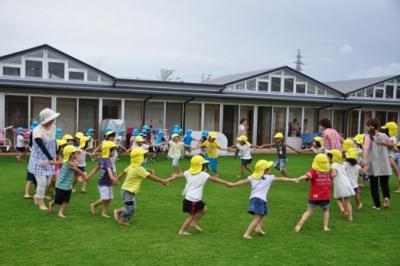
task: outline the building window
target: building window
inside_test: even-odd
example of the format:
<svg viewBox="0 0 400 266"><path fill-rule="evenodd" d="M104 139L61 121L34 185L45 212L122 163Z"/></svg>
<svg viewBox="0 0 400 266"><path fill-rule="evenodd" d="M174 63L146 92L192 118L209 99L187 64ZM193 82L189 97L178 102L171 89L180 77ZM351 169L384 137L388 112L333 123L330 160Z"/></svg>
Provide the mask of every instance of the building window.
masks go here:
<svg viewBox="0 0 400 266"><path fill-rule="evenodd" d="M284 81L284 92L287 93L293 93L294 91L294 79L292 78L285 78Z"/></svg>
<svg viewBox="0 0 400 266"><path fill-rule="evenodd" d="M279 77L272 77L271 80L271 91L274 92L280 92L281 90L281 78Z"/></svg>
<svg viewBox="0 0 400 266"><path fill-rule="evenodd" d="M325 90L321 88L317 87L317 91L316 89L318 95L324 95L325 94Z"/></svg>
<svg viewBox="0 0 400 266"><path fill-rule="evenodd" d="M400 99L400 86L397 86L396 95L396 99Z"/></svg>
<svg viewBox="0 0 400 266"><path fill-rule="evenodd" d="M119 100L104 100L103 103L103 119L120 119L121 113L121 101Z"/></svg>
<svg viewBox="0 0 400 266"><path fill-rule="evenodd" d="M40 61L26 60L25 65L25 75L28 77L42 77L42 62Z"/></svg>
<svg viewBox="0 0 400 266"><path fill-rule="evenodd" d="M383 98L384 90L380 88L375 88L375 98Z"/></svg>
<svg viewBox="0 0 400 266"><path fill-rule="evenodd" d="M54 62L49 62L49 78L53 78L64 79L64 73L65 67L64 63Z"/></svg>
<svg viewBox="0 0 400 266"><path fill-rule="evenodd" d="M245 89L245 83L243 82L241 82L234 85L235 90L237 90L244 91Z"/></svg>
<svg viewBox="0 0 400 266"><path fill-rule="evenodd" d="M16 67L3 67L3 75L8 76L20 76L20 68Z"/></svg>
<svg viewBox="0 0 400 266"><path fill-rule="evenodd" d="M392 85L386 85L386 93L385 97L391 99L393 99L394 90L394 86Z"/></svg>
<svg viewBox="0 0 400 266"><path fill-rule="evenodd" d="M315 86L311 85L310 85L308 86L307 87L307 94L315 94L316 90Z"/></svg>
<svg viewBox="0 0 400 266"><path fill-rule="evenodd" d="M84 80L84 74L83 72L71 71L69 73L69 79L72 80Z"/></svg>
<svg viewBox="0 0 400 266"><path fill-rule="evenodd" d="M296 84L296 93L298 93L305 94L306 90L306 85L304 84Z"/></svg>
<svg viewBox="0 0 400 266"><path fill-rule="evenodd" d="M371 87L372 88L368 88L366 91L365 97L372 98L373 96L373 88Z"/></svg>
<svg viewBox="0 0 400 266"><path fill-rule="evenodd" d="M258 90L261 91L268 91L268 89L269 83L266 81L259 81L258 84Z"/></svg>
<svg viewBox="0 0 400 266"><path fill-rule="evenodd" d="M360 90L362 91L358 91L356 94L357 97L364 97L364 90Z"/></svg>
<svg viewBox="0 0 400 266"><path fill-rule="evenodd" d="M256 79L252 79L247 81L246 82L246 90L251 91L255 91L256 87Z"/></svg>

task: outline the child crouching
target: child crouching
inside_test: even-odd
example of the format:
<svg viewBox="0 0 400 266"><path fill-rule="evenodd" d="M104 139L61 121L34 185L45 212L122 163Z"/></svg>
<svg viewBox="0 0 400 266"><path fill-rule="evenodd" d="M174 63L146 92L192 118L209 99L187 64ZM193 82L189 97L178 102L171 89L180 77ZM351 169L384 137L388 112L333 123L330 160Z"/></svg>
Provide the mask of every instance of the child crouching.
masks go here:
<svg viewBox="0 0 400 266"><path fill-rule="evenodd" d="M78 155L78 149L72 145L69 145L64 148L63 153L63 164L59 175L57 178L55 186L55 195L54 199L50 202L49 207L49 213L53 210L55 204L61 205L58 214L59 217L64 218L66 217L64 211L68 203L69 203L72 190L72 183L74 176L74 172L78 173L81 176L85 179L87 179L87 175L80 170L77 165L76 159Z"/></svg>
<svg viewBox="0 0 400 266"><path fill-rule="evenodd" d="M271 185L273 181L288 182L295 182L295 179L292 179L284 177L275 177L274 175L270 175L269 171L270 167L274 164L272 161L258 160L255 166L255 171L246 179L241 180L234 183L230 183L227 185L231 187L243 185L249 183L251 184L251 192L248 213L254 215L254 217L243 236L244 239L252 239L251 234L254 230L261 235L266 235L262 228L265 216L268 215L267 199L267 195Z"/></svg>

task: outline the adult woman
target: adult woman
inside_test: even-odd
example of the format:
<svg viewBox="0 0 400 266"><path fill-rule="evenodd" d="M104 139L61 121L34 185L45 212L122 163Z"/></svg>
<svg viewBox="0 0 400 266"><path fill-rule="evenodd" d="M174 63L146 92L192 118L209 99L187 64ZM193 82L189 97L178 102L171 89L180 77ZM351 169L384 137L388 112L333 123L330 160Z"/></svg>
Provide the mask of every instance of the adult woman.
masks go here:
<svg viewBox="0 0 400 266"><path fill-rule="evenodd" d="M368 134L366 135L364 140L363 157L364 163L367 167L367 173L370 179L370 187L371 193L374 203L374 208L380 210L381 205L378 187L378 182L380 185L383 193L384 201L384 207L386 208L390 207L390 193L388 180L392 172L389 159L388 147L393 147L394 145L386 134L378 132L379 125L379 121L375 119L370 119L367 123Z"/></svg>
<svg viewBox="0 0 400 266"><path fill-rule="evenodd" d="M32 150L28 168L28 171L36 176L37 186L35 200L41 210L47 210L44 200L46 187L47 186L54 171L54 166L56 155L55 125L53 123L55 119L60 115L49 108L46 108L40 112L40 125L34 128L32 135L33 141Z"/></svg>
<svg viewBox="0 0 400 266"><path fill-rule="evenodd" d="M327 150L331 150L336 149L342 151L342 146L343 140L340 136L338 132L334 129L332 127L331 121L325 118L319 122L320 130L322 132L324 143L324 148Z"/></svg>

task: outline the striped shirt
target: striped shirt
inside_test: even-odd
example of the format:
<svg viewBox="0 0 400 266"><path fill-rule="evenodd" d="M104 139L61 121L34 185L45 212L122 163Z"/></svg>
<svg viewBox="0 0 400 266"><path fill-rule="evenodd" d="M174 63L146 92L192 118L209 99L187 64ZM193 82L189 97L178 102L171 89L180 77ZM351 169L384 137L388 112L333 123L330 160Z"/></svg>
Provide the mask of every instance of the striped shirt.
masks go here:
<svg viewBox="0 0 400 266"><path fill-rule="evenodd" d="M338 149L336 150L342 151L342 140L338 133L335 129L330 128L326 128L323 133L324 147L327 150ZM331 136L329 139L328 136ZM332 143L331 141L332 139Z"/></svg>

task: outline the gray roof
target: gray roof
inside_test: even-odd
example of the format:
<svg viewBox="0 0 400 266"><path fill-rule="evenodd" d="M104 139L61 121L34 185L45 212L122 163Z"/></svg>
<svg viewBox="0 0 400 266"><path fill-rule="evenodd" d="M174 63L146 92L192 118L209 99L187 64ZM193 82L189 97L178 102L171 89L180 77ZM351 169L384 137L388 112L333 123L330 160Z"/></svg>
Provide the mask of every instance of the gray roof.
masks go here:
<svg viewBox="0 0 400 266"><path fill-rule="evenodd" d="M386 81L396 77L397 75L390 75L392 76L388 76L369 78L356 79L348 80L337 81L325 82L325 83L334 88L340 91L345 94L347 94L358 90L361 89Z"/></svg>
<svg viewBox="0 0 400 266"><path fill-rule="evenodd" d="M228 84L237 81L244 79L246 79L253 76L261 75L261 74L270 72L284 67L285 66L281 66L281 67L272 68L257 70L247 72L239 73L218 77L214 79L209 80L207 83L211 84L222 85Z"/></svg>

